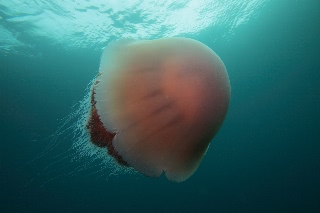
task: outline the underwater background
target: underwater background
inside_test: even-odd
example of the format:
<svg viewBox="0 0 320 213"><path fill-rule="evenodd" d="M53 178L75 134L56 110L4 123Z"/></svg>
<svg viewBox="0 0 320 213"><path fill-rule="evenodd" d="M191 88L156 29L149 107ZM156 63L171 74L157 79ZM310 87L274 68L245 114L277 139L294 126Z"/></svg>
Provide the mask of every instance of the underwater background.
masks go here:
<svg viewBox="0 0 320 213"><path fill-rule="evenodd" d="M84 1L0 0L0 212L320 212L320 4L319 0L245 0L125 1ZM73 121L65 122L70 114L74 113L87 92L87 86L97 73L103 48L112 40L124 38L143 39L153 39L174 36L189 37L203 42L215 51L224 62L228 70L232 91L231 102L225 122L211 144L196 173L183 183L170 182L164 177L150 178L137 173L131 173L106 166L100 159L92 161L86 157L78 156L76 150L70 149L74 140L72 133Z"/></svg>

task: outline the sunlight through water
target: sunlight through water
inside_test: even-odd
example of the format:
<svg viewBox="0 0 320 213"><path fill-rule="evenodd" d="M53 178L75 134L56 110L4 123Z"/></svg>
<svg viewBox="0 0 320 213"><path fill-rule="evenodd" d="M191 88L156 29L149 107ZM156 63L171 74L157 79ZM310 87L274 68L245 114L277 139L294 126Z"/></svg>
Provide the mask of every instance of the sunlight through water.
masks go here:
<svg viewBox="0 0 320 213"><path fill-rule="evenodd" d="M0 51L5 52L15 49L20 46L24 46L30 48L37 43L37 38L44 38L49 40L52 45L57 44L62 44L65 49L90 48L100 50L111 40L122 38L143 39L152 39L164 37L181 36L186 36L190 37L198 35L204 30L214 28L219 30L218 35L213 35L214 39L221 37L228 37L232 36L236 28L245 23L257 14L258 8L262 7L268 0L191 0L169 1L162 0L158 1L143 1L139 0L123 1L113 0L109 1L93 0L89 1L83 0L62 1L64 0L50 1L36 0L32 1L16 0L11 1L3 1L0 6Z"/></svg>

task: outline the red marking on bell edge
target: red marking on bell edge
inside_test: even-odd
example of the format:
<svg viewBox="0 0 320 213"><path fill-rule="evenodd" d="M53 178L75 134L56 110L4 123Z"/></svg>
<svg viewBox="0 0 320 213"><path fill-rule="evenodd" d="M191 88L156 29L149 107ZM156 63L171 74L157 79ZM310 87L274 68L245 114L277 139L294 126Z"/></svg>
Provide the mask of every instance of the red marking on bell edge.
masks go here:
<svg viewBox="0 0 320 213"><path fill-rule="evenodd" d="M93 88L92 90L91 95L91 110L90 117L88 120L86 127L88 130L90 134L90 138L92 143L99 147L106 147L108 151L108 154L114 158L119 164L125 166L129 166L127 162L123 160L123 159L114 148L112 141L116 133L112 133L106 130L101 121L96 108L95 92Z"/></svg>

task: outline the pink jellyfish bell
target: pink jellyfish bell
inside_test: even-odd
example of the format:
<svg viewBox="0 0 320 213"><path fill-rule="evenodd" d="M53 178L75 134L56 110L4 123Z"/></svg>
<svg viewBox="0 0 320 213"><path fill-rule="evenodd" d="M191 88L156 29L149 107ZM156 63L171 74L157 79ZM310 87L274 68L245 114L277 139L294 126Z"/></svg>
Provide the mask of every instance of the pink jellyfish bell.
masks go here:
<svg viewBox="0 0 320 213"><path fill-rule="evenodd" d="M136 170L148 176L157 177L164 173L169 180L180 182L185 180L193 174L199 165L211 141L221 126L226 115L230 99L230 84L226 69L220 58L207 46L195 40L184 38L165 38L156 40L126 41L113 42L106 47L102 56L99 73L91 90L91 110L87 123L87 127L92 143L100 147L106 147L109 153L120 165L132 167Z"/></svg>

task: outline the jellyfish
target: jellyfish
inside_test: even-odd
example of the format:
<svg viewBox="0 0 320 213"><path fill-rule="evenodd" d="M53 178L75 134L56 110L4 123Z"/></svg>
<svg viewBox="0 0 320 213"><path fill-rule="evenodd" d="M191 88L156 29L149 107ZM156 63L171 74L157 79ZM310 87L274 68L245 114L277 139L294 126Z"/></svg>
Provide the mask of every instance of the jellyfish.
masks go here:
<svg viewBox="0 0 320 213"><path fill-rule="evenodd" d="M164 38L153 40L123 40L111 42L104 50L102 55L98 74L90 90L90 104L89 115L85 124L91 143L107 152L120 166L129 167L147 176L158 177L164 174L170 181L181 182L187 179L195 172L207 150L210 142L216 134L223 122L228 109L231 89L228 75L225 66L217 54L201 42L186 38Z"/></svg>

